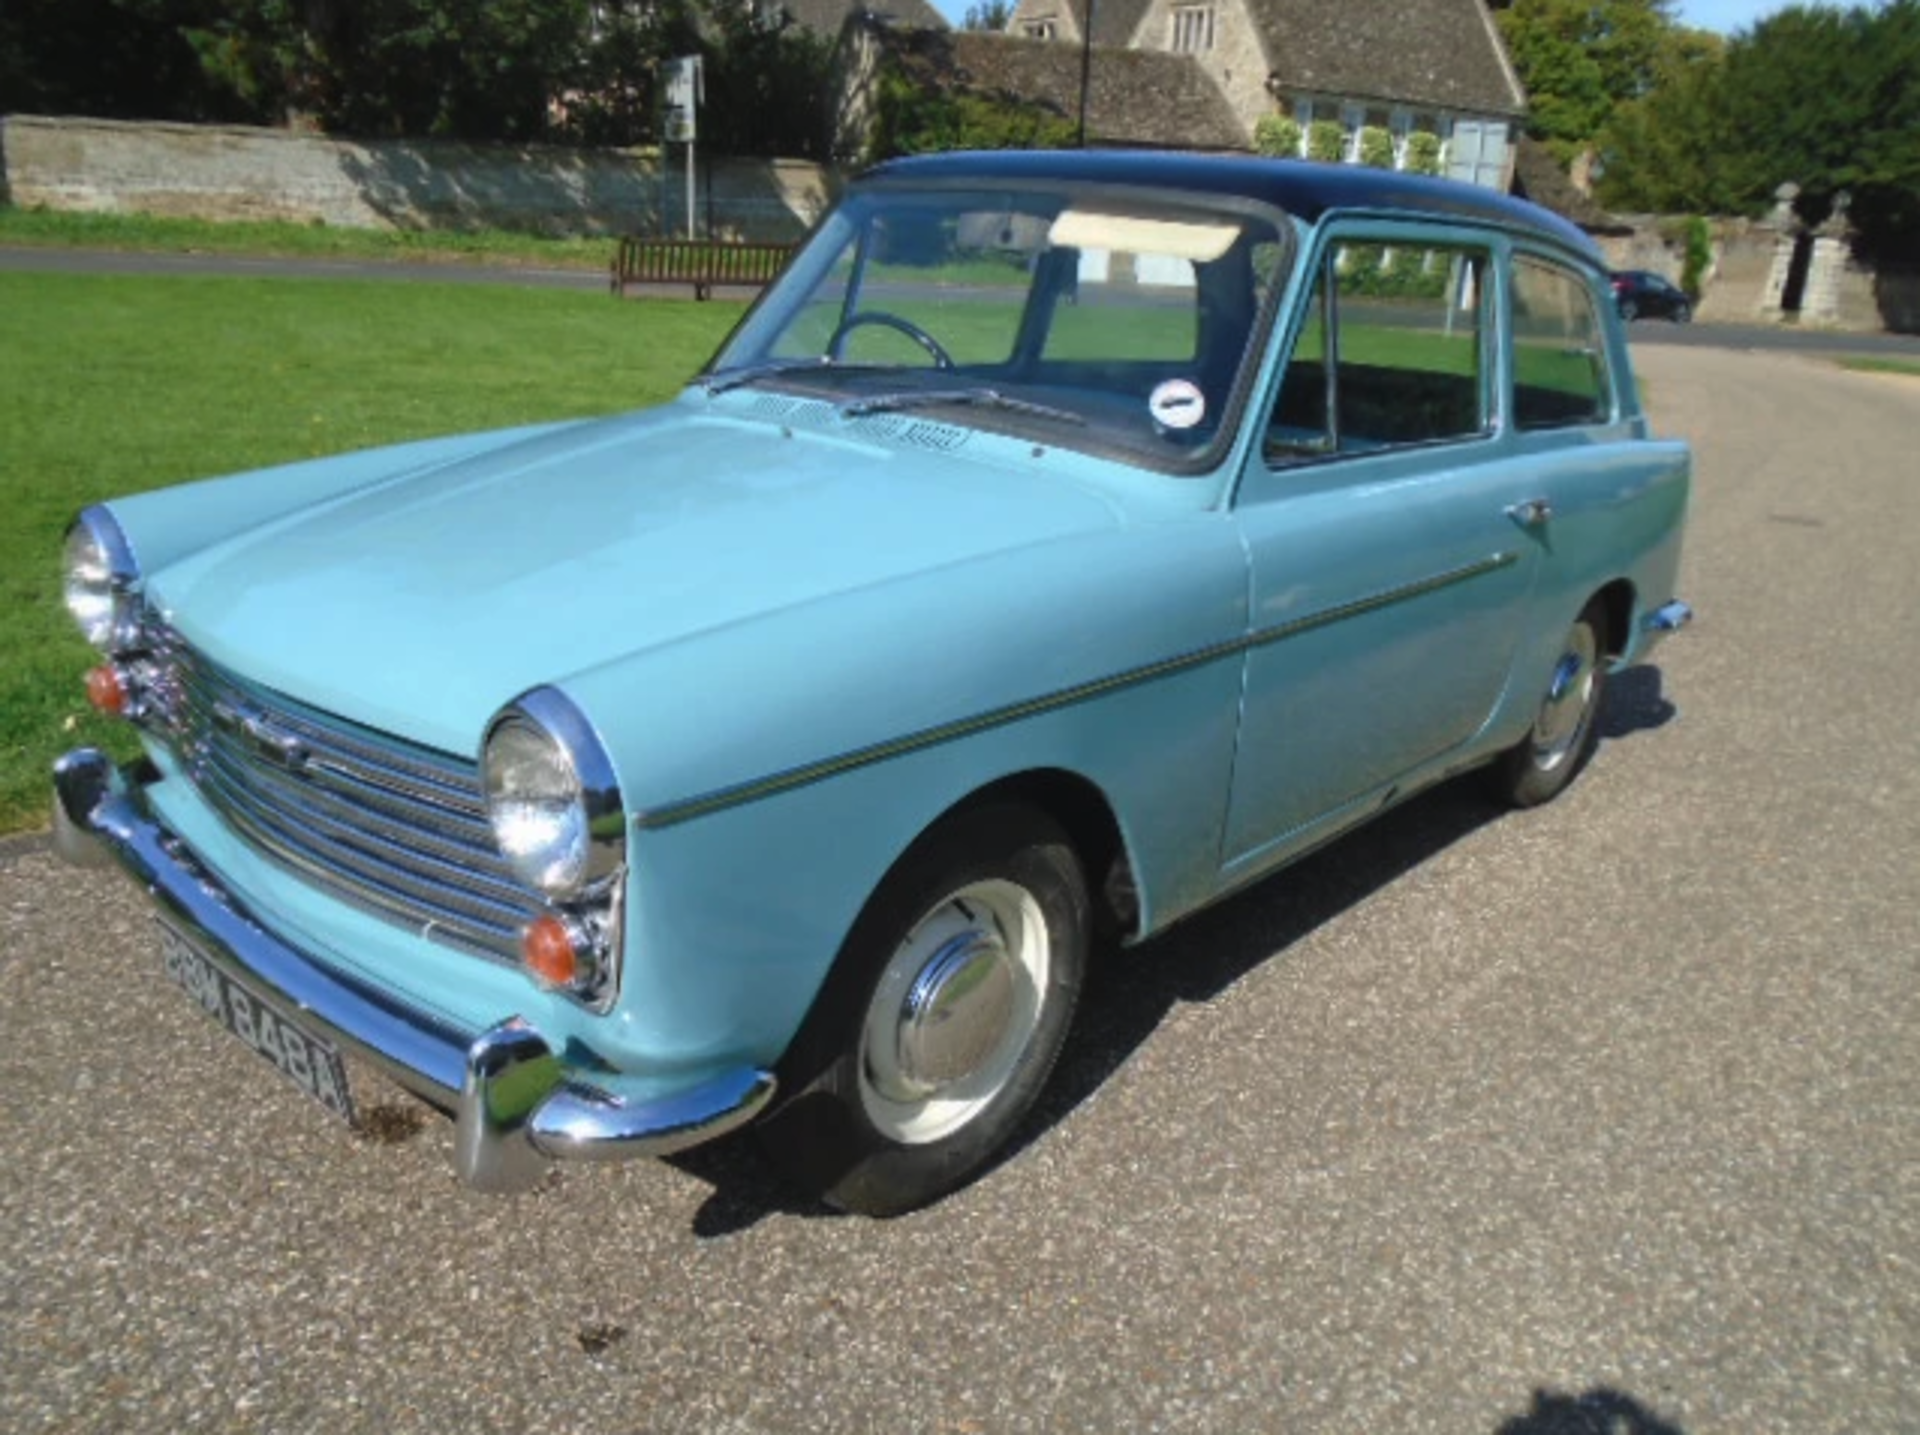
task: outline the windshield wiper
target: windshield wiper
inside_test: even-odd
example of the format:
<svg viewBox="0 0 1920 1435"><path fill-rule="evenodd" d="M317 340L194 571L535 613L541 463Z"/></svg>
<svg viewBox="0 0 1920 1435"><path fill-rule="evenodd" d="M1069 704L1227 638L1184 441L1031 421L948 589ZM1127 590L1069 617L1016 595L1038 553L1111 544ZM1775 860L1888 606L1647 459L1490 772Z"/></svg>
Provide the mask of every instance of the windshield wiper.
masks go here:
<svg viewBox="0 0 1920 1435"><path fill-rule="evenodd" d="M1082 415L1066 409L1007 396L989 386L950 389L909 390L852 400L840 405L839 414L845 418L940 404L977 405L1084 426L1089 421Z"/></svg>
<svg viewBox="0 0 1920 1435"><path fill-rule="evenodd" d="M703 376L701 382L707 396L713 397L738 387L766 378L788 374L832 369L839 370L867 368L873 366L844 364L825 355L812 357L766 361Z"/></svg>

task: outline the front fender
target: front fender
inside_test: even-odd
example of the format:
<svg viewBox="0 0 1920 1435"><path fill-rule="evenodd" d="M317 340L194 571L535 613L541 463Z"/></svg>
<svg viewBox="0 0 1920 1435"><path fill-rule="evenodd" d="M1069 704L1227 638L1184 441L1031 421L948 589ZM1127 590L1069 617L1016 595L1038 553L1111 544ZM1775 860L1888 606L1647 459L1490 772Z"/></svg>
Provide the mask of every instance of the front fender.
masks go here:
<svg viewBox="0 0 1920 1435"><path fill-rule="evenodd" d="M1093 782L1116 812L1150 926L1198 904L1217 883L1220 831L1232 761L1247 603L1244 557L1230 524L1215 514L1196 514L1162 524L1076 539L801 607L575 677L564 686L598 727L615 761L633 825L620 1019L633 1046L668 1062L738 1056L771 1063L785 1048L864 903L899 855L939 816L984 787L1031 769L1060 769Z"/></svg>

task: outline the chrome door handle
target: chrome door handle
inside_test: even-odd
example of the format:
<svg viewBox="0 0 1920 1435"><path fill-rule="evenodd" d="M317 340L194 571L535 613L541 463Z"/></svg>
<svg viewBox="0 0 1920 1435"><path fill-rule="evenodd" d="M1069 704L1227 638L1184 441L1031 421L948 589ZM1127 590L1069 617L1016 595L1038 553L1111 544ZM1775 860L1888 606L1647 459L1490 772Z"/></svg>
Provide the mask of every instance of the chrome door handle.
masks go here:
<svg viewBox="0 0 1920 1435"><path fill-rule="evenodd" d="M1515 503L1506 507L1505 513L1523 527L1532 528L1542 527L1553 517L1552 504L1546 498L1535 498Z"/></svg>

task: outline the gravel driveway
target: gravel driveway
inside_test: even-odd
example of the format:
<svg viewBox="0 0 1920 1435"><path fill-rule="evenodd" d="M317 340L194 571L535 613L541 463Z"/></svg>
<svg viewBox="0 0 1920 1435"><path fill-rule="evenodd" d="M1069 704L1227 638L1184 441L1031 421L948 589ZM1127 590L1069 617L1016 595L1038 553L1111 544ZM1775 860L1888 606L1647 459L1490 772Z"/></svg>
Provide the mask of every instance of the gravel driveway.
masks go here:
<svg viewBox="0 0 1920 1435"><path fill-rule="evenodd" d="M839 1218L788 1201L743 1146L671 1164L568 1170L534 1197L473 1197L449 1178L450 1127L393 1095L367 1137L338 1128L164 985L146 918L119 881L62 869L33 842L0 853L0 1073L9 1113L0 1128L0 1428L98 1430L976 1431L1073 1430L1615 1432L1898 1431L1920 1424L1920 730L1911 680L1920 649L1920 387L1783 358L1654 347L1639 352L1661 423L1699 446L1698 494L1682 591L1701 619L1617 688L1600 757L1569 799L1529 815L1501 815L1457 783L1105 969L1055 1099L1013 1160L938 1208L888 1223Z"/></svg>

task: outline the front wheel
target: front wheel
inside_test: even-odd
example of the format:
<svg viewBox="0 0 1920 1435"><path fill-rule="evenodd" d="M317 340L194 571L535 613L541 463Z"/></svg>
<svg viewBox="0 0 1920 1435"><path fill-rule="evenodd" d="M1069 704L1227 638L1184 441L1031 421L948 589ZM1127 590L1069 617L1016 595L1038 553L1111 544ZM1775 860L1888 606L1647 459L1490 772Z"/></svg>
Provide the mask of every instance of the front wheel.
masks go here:
<svg viewBox="0 0 1920 1435"><path fill-rule="evenodd" d="M1552 800L1572 784L1592 755L1598 739L1598 717L1606 685L1606 613L1598 598L1589 602L1568 631L1550 671L1532 729L1525 739L1504 753L1491 772L1498 795L1518 807L1533 807Z"/></svg>
<svg viewBox="0 0 1920 1435"><path fill-rule="evenodd" d="M1024 806L996 804L966 811L934 828L902 858L863 912L782 1067L783 1087L797 1094L759 1128L762 1147L787 1174L840 1209L889 1216L925 1204L961 1185L1006 1142L1039 1095L1064 1042L1084 977L1091 925L1086 881L1066 835L1045 815Z"/></svg>

